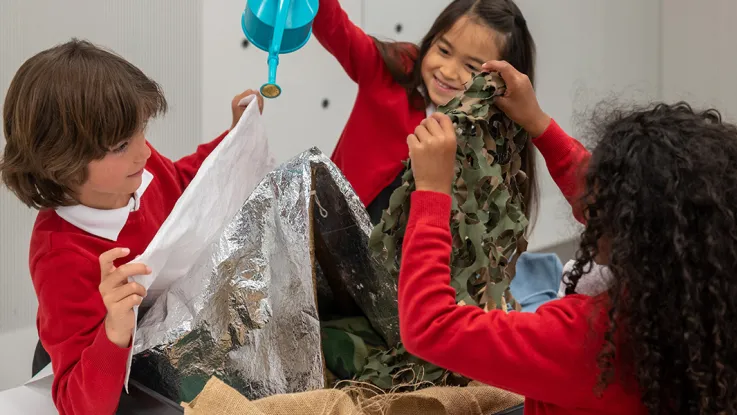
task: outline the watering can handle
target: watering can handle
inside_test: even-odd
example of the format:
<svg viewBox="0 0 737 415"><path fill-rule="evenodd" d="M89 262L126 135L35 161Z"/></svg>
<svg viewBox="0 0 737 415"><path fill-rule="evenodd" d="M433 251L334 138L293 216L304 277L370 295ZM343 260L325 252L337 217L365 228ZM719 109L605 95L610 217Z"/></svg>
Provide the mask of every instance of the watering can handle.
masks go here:
<svg viewBox="0 0 737 415"><path fill-rule="evenodd" d="M270 54L277 55L279 54L281 47L282 39L286 26L286 22L291 1L292 0L279 0L279 4L274 28L273 37L269 52Z"/></svg>
<svg viewBox="0 0 737 415"><path fill-rule="evenodd" d="M291 0L279 0L278 10L274 28L272 41L269 50L268 64L269 66L269 83L275 84L276 80L276 72L279 61L279 56L284 30L285 30L287 17Z"/></svg>

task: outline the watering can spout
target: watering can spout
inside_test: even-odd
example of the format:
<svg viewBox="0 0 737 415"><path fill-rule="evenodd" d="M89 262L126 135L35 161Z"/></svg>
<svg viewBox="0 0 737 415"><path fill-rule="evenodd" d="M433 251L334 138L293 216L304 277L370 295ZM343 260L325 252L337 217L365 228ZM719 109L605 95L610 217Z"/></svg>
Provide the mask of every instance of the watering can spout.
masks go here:
<svg viewBox="0 0 737 415"><path fill-rule="evenodd" d="M270 53L268 60L268 82L262 85L260 89L261 94L266 97L273 98L278 97L281 93L281 88L276 83L276 78L277 68L279 63L279 59L278 54L274 54Z"/></svg>
<svg viewBox="0 0 737 415"><path fill-rule="evenodd" d="M293 52L304 46L311 36L312 24L317 13L320 0L248 0L241 21L243 31L249 41L258 48L268 53L268 81L261 88L262 96L269 98L274 98L280 95L282 90L276 82L276 75L279 62L279 55Z"/></svg>

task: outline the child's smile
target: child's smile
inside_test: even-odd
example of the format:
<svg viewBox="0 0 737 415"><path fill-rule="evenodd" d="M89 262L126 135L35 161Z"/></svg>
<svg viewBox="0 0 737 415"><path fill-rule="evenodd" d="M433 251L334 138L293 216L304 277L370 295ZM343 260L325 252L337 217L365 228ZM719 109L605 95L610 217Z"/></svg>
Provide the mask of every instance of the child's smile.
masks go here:
<svg viewBox="0 0 737 415"><path fill-rule="evenodd" d="M431 101L436 105L444 105L464 89L464 84L471 79L472 74L482 72L481 66L488 61L498 59L500 55L499 50L494 40L497 35L495 31L486 26L477 23L465 17L458 20L448 32L437 38L422 62L422 77Z"/></svg>

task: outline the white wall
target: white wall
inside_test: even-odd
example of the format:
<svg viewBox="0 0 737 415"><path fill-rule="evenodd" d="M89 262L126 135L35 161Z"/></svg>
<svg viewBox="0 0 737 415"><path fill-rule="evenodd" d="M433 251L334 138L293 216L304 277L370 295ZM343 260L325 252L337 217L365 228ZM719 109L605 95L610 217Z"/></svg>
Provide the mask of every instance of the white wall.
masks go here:
<svg viewBox="0 0 737 415"><path fill-rule="evenodd" d="M579 138L581 129L576 127L590 108L602 99L615 94L641 101L658 99L659 43L659 2L651 0L563 0L553 1L517 0L527 20L538 49L537 74L537 91L542 108L555 119L571 135ZM542 250L575 237L579 227L571 217L570 209L550 177L541 157L538 164L541 175L542 200L539 216L530 241L530 250Z"/></svg>
<svg viewBox="0 0 737 415"><path fill-rule="evenodd" d="M662 51L663 85L664 99L668 101L686 100L696 107L714 107L720 110L725 118L733 122L737 121L737 29L737 0L664 0L662 29L664 42Z"/></svg>
<svg viewBox="0 0 737 415"><path fill-rule="evenodd" d="M107 46L128 59L161 84L170 103L170 112L163 120L152 123L147 137L164 154L177 158L189 152L201 141L202 120L201 115L201 2L190 0L128 0L124 1L68 0L63 2L48 0L0 0L0 102L4 101L6 91L16 70L30 56L74 36ZM28 270L28 244L35 213L18 202L5 187L0 186L0 391L30 378L31 360L36 341L35 326L36 301ZM221 111L231 112L227 104Z"/></svg>

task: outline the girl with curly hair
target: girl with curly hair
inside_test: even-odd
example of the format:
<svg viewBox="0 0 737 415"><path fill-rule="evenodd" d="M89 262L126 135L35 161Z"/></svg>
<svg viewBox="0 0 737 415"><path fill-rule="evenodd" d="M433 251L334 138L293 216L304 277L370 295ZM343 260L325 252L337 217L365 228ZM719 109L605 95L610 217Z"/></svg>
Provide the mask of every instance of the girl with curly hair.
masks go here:
<svg viewBox="0 0 737 415"><path fill-rule="evenodd" d="M576 160L546 160L549 166L581 165L586 167L573 208L586 225L574 266L566 275L568 296L544 304L534 313L518 313L456 305L449 281L451 188L456 145L452 123L445 115L433 114L408 139L417 189L413 194L399 285L400 329L407 351L423 359L482 382L526 395L525 414L737 414L737 239L737 127L722 121L717 110L695 111L686 103L671 105L661 104L644 109L614 112L596 124L599 142L592 154ZM530 85L519 73L501 61L486 66L501 70L509 89L500 103L512 118L523 112L540 111ZM595 263L606 265L612 274L608 292L592 297L573 293L578 281ZM554 145L581 146L570 137Z"/></svg>

